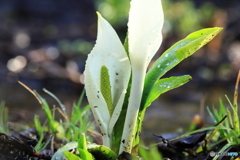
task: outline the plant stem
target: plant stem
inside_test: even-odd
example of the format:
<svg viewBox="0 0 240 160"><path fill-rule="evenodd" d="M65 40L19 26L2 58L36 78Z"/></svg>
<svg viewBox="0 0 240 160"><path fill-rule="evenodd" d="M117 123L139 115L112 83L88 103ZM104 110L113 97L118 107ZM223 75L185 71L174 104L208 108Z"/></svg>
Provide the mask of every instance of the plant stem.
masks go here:
<svg viewBox="0 0 240 160"><path fill-rule="evenodd" d="M239 134L240 130L239 131L240 127L239 125L240 125L239 121L238 110L238 106L237 102L238 96L238 88L240 77L240 71L239 71L235 87L234 95L233 106L234 122L234 127L235 129Z"/></svg>
<svg viewBox="0 0 240 160"><path fill-rule="evenodd" d="M111 148L111 144L110 139L108 136L109 135L103 135L103 137L102 135L103 145L109 148Z"/></svg>
<svg viewBox="0 0 240 160"><path fill-rule="evenodd" d="M140 67L135 67L135 69L133 64L132 75L132 86L131 88L129 100L127 112L125 121L124 126L119 153L120 155L123 151L131 153L132 146L133 144L133 140L135 136L137 119L141 101L144 83L144 79L146 74L145 72L144 65Z"/></svg>
<svg viewBox="0 0 240 160"><path fill-rule="evenodd" d="M93 116L94 114L95 121L99 123L100 124L98 124L102 134L103 145L109 148L110 148L111 144L110 136L109 135L107 131L108 131L107 127L107 123L105 122L104 121L102 117L103 115L101 116L100 112L96 111L94 107L92 109Z"/></svg>

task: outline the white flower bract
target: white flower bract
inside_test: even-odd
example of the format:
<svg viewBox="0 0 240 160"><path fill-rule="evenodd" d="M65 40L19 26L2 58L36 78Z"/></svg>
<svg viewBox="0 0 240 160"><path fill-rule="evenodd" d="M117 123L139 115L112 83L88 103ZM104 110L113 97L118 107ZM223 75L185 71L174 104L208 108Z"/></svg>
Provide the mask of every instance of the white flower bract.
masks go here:
<svg viewBox="0 0 240 160"><path fill-rule="evenodd" d="M103 144L108 147L111 147L111 135L114 126L120 115L131 73L132 71L132 82L126 117L121 142L126 142L120 144L119 153L120 155L124 151L131 152L133 140L135 135L136 123L141 100L146 72L148 65L160 46L162 41L162 35L161 31L163 26L163 20L164 22L161 0L132 0L130 7L128 27L128 44L130 61L119 38L114 30L108 22L98 13L98 31L96 44L91 52L88 56L86 63L86 68L84 73L85 77L85 86L87 97L95 118L100 127L103 137ZM109 113L108 107L103 95L101 92L100 82L101 80L100 75L102 66L106 66L109 76L112 99L112 103L114 107L113 113Z"/></svg>
<svg viewBox="0 0 240 160"><path fill-rule="evenodd" d="M107 136L111 133L112 129L120 114L126 91L130 76L131 69L129 60L122 44L116 33L110 24L97 12L98 18L98 32L97 37L96 44L89 55L86 63L86 67L84 73L84 78L86 92L88 100L94 115L96 119L99 124L102 134ZM111 88L112 98L113 104L115 109L112 117L110 116L107 105L104 99L100 89L100 71L102 66L106 66L108 69ZM110 122L110 127L108 126ZM108 144L105 145L109 147Z"/></svg>

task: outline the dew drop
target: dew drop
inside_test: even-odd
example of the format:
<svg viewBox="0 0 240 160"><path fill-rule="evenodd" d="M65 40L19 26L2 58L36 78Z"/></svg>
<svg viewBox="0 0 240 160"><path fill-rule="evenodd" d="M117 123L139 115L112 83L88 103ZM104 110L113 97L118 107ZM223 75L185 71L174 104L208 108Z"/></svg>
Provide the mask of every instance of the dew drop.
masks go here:
<svg viewBox="0 0 240 160"><path fill-rule="evenodd" d="M160 68L160 64L156 67L159 68Z"/></svg>

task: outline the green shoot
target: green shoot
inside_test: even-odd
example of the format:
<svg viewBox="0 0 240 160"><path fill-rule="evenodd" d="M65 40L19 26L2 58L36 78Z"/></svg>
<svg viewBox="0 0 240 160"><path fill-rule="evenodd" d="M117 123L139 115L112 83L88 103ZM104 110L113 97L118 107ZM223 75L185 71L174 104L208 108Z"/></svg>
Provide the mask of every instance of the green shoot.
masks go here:
<svg viewBox="0 0 240 160"><path fill-rule="evenodd" d="M151 145L149 149L143 148L144 147L139 147L139 154L142 158L146 160L150 159L155 160L159 160L163 158L160 154L158 150L156 145Z"/></svg>
<svg viewBox="0 0 240 160"><path fill-rule="evenodd" d="M8 133L9 131L8 132L7 122L8 116L7 118L8 114L8 111L6 107L5 109L5 104L6 103L2 102L0 104L0 132L3 133Z"/></svg>
<svg viewBox="0 0 240 160"><path fill-rule="evenodd" d="M231 112L227 107L224 106L224 105L221 99L220 98L219 104L220 106L218 111L215 107L213 107L211 112L208 108L208 112L209 112L211 118L215 121L217 121L222 118L222 117L227 115L227 116L226 120L222 123L222 127L225 127L225 130L224 128L220 129L219 127L218 132L220 133L220 137L222 137L222 138L221 142L226 141L226 143L219 151L220 153L225 152L226 152L232 148L233 148L240 144L239 136L240 132L239 127L239 117L237 101L238 95L238 88L240 77L240 70L239 72L235 87L233 103L233 105L227 96L226 97L227 100L232 110ZM214 158L214 160L216 160L219 156L220 155L216 155Z"/></svg>

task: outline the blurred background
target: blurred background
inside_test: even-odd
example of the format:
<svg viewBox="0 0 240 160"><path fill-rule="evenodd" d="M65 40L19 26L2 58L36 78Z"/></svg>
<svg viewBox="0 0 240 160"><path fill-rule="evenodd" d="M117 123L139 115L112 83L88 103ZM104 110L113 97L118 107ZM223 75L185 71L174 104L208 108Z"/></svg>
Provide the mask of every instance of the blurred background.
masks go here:
<svg viewBox="0 0 240 160"><path fill-rule="evenodd" d="M70 107L73 101L77 100L84 86L80 82L81 76L84 70L85 62L87 55L91 50L95 43L97 30L96 25L97 21L95 12L98 11L114 26L122 41L125 38L127 29L126 27L129 8L129 0L40 0L0 0L0 100L4 101L9 110L10 121L17 122L31 122L33 118L34 114L43 114L40 106L32 94L20 85L17 81L21 81L30 88L38 91L51 104L58 104L41 90L45 88L55 94L66 106ZM214 40L166 74L164 77L174 76L188 74L192 76L193 80L181 87L164 94L148 109L143 127L145 139L152 135L152 133L158 134L166 132L174 132L179 128L186 130L195 114L201 114L205 121L211 123L207 117L206 106L218 105L218 101L220 97L226 102L224 95L227 94L232 100L237 73L240 68L240 0L162 0L165 17L165 21L163 31L164 38L161 47L153 60L157 59L162 53L172 45L192 32L203 28L212 27L223 27L224 29Z"/></svg>

